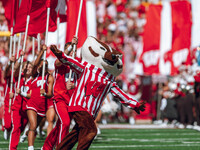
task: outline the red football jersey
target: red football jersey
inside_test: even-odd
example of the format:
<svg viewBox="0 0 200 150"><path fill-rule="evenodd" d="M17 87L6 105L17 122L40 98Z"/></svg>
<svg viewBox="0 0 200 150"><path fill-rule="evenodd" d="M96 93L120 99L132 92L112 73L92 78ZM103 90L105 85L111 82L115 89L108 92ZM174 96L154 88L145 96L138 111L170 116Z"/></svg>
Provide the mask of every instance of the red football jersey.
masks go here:
<svg viewBox="0 0 200 150"><path fill-rule="evenodd" d="M19 109L26 110L26 106L28 99L29 98L24 97L19 94L18 95L14 97L14 100L12 106L13 111L15 109ZM28 93L29 93L32 80L31 80L32 78L30 77L25 83L25 77L24 79L23 75L22 73L22 77L20 81L20 88L21 92ZM15 89L17 85L17 84L16 82L15 86L16 84Z"/></svg>
<svg viewBox="0 0 200 150"><path fill-rule="evenodd" d="M48 85L47 78L48 80L48 75L44 76L44 80L42 84L42 76L39 76L39 75L34 79L33 79L31 83L30 90L32 90L31 98L28 100L27 105L27 109L30 109L35 111L39 114L37 115L45 116L45 115L47 108L48 103L47 102L47 98L45 96L41 96L40 92L41 86L43 83L43 87L47 92Z"/></svg>
<svg viewBox="0 0 200 150"><path fill-rule="evenodd" d="M67 90L66 85L69 77L70 67L65 65L57 66L55 64L55 71L54 88L54 95L53 99L56 101L64 100L67 104L68 104L72 94L74 90L75 89L69 90ZM77 81L77 76L75 72L72 72L71 81L71 82L75 83L76 79Z"/></svg>

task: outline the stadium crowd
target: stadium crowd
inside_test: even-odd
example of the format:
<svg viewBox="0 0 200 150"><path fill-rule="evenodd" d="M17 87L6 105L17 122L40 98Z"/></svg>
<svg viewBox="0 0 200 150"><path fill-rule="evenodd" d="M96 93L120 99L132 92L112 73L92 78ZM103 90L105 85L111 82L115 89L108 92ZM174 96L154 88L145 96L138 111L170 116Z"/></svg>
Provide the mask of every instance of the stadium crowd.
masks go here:
<svg viewBox="0 0 200 150"><path fill-rule="evenodd" d="M200 55L198 50L194 52L192 57L193 61L191 65L185 65L184 61L177 74L178 75L170 76L166 76L165 79L157 82L152 81L150 87L151 91L150 97L145 98L149 90L145 91L143 83L144 79L143 75L136 71L137 69L137 60L139 51L142 49L142 38L145 22L146 24L146 10L148 9L148 5L145 1L109 0L99 0L97 3L97 24L98 38L104 41L124 53L124 60L125 68L123 74L119 77L121 86L129 94L139 99L143 99L148 101L147 105L150 105L150 110L148 109L139 116L138 116L132 112L126 112L126 109L122 105L121 111L117 112L118 118L122 118L129 122L130 124L134 124L135 120L133 118L138 119L136 118L144 119L151 118L155 124L159 123L163 126L166 126L172 123L172 126L180 128L192 128L200 130L199 125L199 89L198 85L199 79L199 69L198 59ZM161 110L161 115L157 114L157 108ZM161 105L158 103L161 99ZM125 117L121 117L121 112L122 114Z"/></svg>
<svg viewBox="0 0 200 150"><path fill-rule="evenodd" d="M128 0L96 0L97 18L97 38L113 47L124 54L123 59L124 66L124 71L117 79L118 85L131 96L135 97L138 99L147 101L147 109L139 115L123 106L119 103L110 95L108 95L96 121L105 124L112 122L128 122L132 125L136 123L137 119L150 119L153 123L165 126L171 125L178 128L184 128L200 130L200 70L198 66L198 50L196 56L192 65L188 66L184 64L179 68L179 73L174 76L167 76L164 81L157 83L149 83L151 95L146 99L144 98L146 94L144 88L143 80L145 75L138 74L135 70L137 69L137 65L136 61L138 53L142 48L142 37L144 26L146 22L145 15L148 3L140 1ZM5 78L6 65L7 67L9 61L13 61L8 59L9 51L9 37L3 36L0 39L0 108L1 106L0 118L3 118L5 91L4 85L6 84ZM2 3L0 3L0 32L8 31L7 23L5 17ZM32 38L29 37L26 44L26 48L24 56L24 59L27 60L32 51ZM34 118L31 123L32 130L36 129L35 120ZM33 137L34 133L29 133L29 138ZM157 113L157 110L162 113L159 117ZM40 129L39 134L42 135L42 129ZM35 52L37 52L37 46L35 46ZM51 119L51 122L57 120ZM41 54L37 53L38 57ZM2 128L5 130L3 125Z"/></svg>

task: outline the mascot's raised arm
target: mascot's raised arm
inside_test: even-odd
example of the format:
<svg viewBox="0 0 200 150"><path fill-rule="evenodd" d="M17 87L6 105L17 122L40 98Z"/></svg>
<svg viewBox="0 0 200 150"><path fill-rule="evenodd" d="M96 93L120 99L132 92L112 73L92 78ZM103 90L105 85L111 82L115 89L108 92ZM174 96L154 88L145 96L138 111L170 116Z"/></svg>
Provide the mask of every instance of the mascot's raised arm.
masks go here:
<svg viewBox="0 0 200 150"><path fill-rule="evenodd" d="M72 115L76 123L75 127L72 130L63 140L58 146L57 149L72 149L72 148L78 140L77 150L88 149L93 140L96 135L97 130L94 121L100 109L104 99L109 92L113 94L113 96L118 98L120 102L130 108L134 109L138 113L145 110L144 102L140 103L130 97L118 87L115 81L115 77L121 73L123 69L122 58L122 54L109 46L93 37L88 37L82 47L81 52L82 61L81 63L71 57L67 56L54 45L51 45L50 48L55 55L63 64L70 65L71 69L72 69L80 75L76 88L70 100L69 107L69 112L72 112Z"/></svg>

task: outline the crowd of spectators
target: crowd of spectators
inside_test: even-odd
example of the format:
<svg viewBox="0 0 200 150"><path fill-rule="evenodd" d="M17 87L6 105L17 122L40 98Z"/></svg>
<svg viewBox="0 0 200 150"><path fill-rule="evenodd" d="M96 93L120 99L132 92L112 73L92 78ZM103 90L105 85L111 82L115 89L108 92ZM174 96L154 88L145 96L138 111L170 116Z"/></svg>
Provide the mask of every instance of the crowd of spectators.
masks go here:
<svg viewBox="0 0 200 150"><path fill-rule="evenodd" d="M2 64L4 65L8 59L5 57L8 57L9 49L9 37L1 36L0 37L0 63L4 63ZM5 32L8 31L8 27L4 12L4 9L2 5L2 2L0 2L0 30L1 32Z"/></svg>
<svg viewBox="0 0 200 150"><path fill-rule="evenodd" d="M119 77L123 82L122 88L128 93L133 96L141 100L146 91L143 90L144 85L142 85L143 80L142 76L138 76L137 67L137 57L142 49L142 35L144 30L144 26L146 22L146 11L148 8L148 4L150 4L145 1L123 0L97 0L97 30L98 38L109 44L116 49L123 52L124 56L123 60L125 65L124 73ZM171 77L166 77L165 80L160 83L155 83L151 82L151 97L146 101L148 101L147 105L150 106L150 110L148 109L142 114L150 117L157 124L160 120L160 124L166 126L170 124L175 127L182 128L194 128L200 130L199 125L200 125L199 118L200 105L199 102L199 83L198 79L200 74L197 73L199 69L198 66L198 60L193 60L193 64L189 66L184 65L184 64L180 67L178 75ZM121 121L124 119L131 124L135 124L132 118L137 118L136 114L129 112L131 111L126 112L127 110L121 106L122 107L118 115L118 120ZM162 113L158 117L157 111ZM123 114L123 119L120 120L121 115L119 114ZM160 106L159 101L162 101Z"/></svg>
<svg viewBox="0 0 200 150"><path fill-rule="evenodd" d="M199 70L195 71L191 69L195 66L188 66L184 64L182 64L182 65L179 69L179 74L175 75L177 76L169 77L168 80L164 83L163 84L159 94L163 97L161 97L161 102L160 109L161 111L160 124L159 121L155 122L163 126L168 126L169 124L173 127L184 128L192 129L196 129L200 132L199 111L200 111L199 106L200 106L199 97L200 87L199 89L200 77ZM192 64L195 65L197 64Z"/></svg>
<svg viewBox="0 0 200 150"><path fill-rule="evenodd" d="M147 3L137 0L138 1L130 0L98 0L96 1L97 5L97 35L99 39L109 44L116 49L124 53L124 57L123 59L125 66L124 72L125 78L123 79L125 79L129 78L125 75L132 73L129 75L135 74L135 63L136 55L139 53L137 52L142 50L142 44L141 35L143 34L144 26L146 22L145 14L146 10Z"/></svg>

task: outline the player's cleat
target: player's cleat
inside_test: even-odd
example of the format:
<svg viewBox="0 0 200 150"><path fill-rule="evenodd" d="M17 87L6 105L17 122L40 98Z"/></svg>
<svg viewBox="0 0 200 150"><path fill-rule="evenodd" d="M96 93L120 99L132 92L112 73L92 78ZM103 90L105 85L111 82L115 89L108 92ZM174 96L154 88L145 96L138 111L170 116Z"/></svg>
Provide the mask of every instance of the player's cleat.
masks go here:
<svg viewBox="0 0 200 150"><path fill-rule="evenodd" d="M46 135L44 131L40 131L42 132L39 132L39 137L45 137L45 135Z"/></svg>
<svg viewBox="0 0 200 150"><path fill-rule="evenodd" d="M101 131L99 127L97 127L97 135L100 135L101 133Z"/></svg>
<svg viewBox="0 0 200 150"><path fill-rule="evenodd" d="M4 139L7 140L9 139L9 133L6 128L4 131Z"/></svg>
<svg viewBox="0 0 200 150"><path fill-rule="evenodd" d="M28 150L34 150L34 147L32 146L28 146Z"/></svg>
<svg viewBox="0 0 200 150"><path fill-rule="evenodd" d="M129 117L129 124L134 125L135 123L135 119L133 117Z"/></svg>
<svg viewBox="0 0 200 150"><path fill-rule="evenodd" d="M101 133L101 131L99 127L97 127L97 134L94 139L98 139L97 138Z"/></svg>
<svg viewBox="0 0 200 150"><path fill-rule="evenodd" d="M40 131L39 127L36 129L37 133L37 135L41 138L46 136L44 135L46 135L44 131Z"/></svg>
<svg viewBox="0 0 200 150"><path fill-rule="evenodd" d="M193 127L194 130L200 131L200 126L196 125L194 126Z"/></svg>
<svg viewBox="0 0 200 150"><path fill-rule="evenodd" d="M22 135L20 138L20 143L25 143L23 142L27 139L27 135Z"/></svg>
<svg viewBox="0 0 200 150"><path fill-rule="evenodd" d="M182 124L179 124L178 127L180 129L184 129L186 127Z"/></svg>
<svg viewBox="0 0 200 150"><path fill-rule="evenodd" d="M193 129L193 125L186 125L186 129Z"/></svg>

